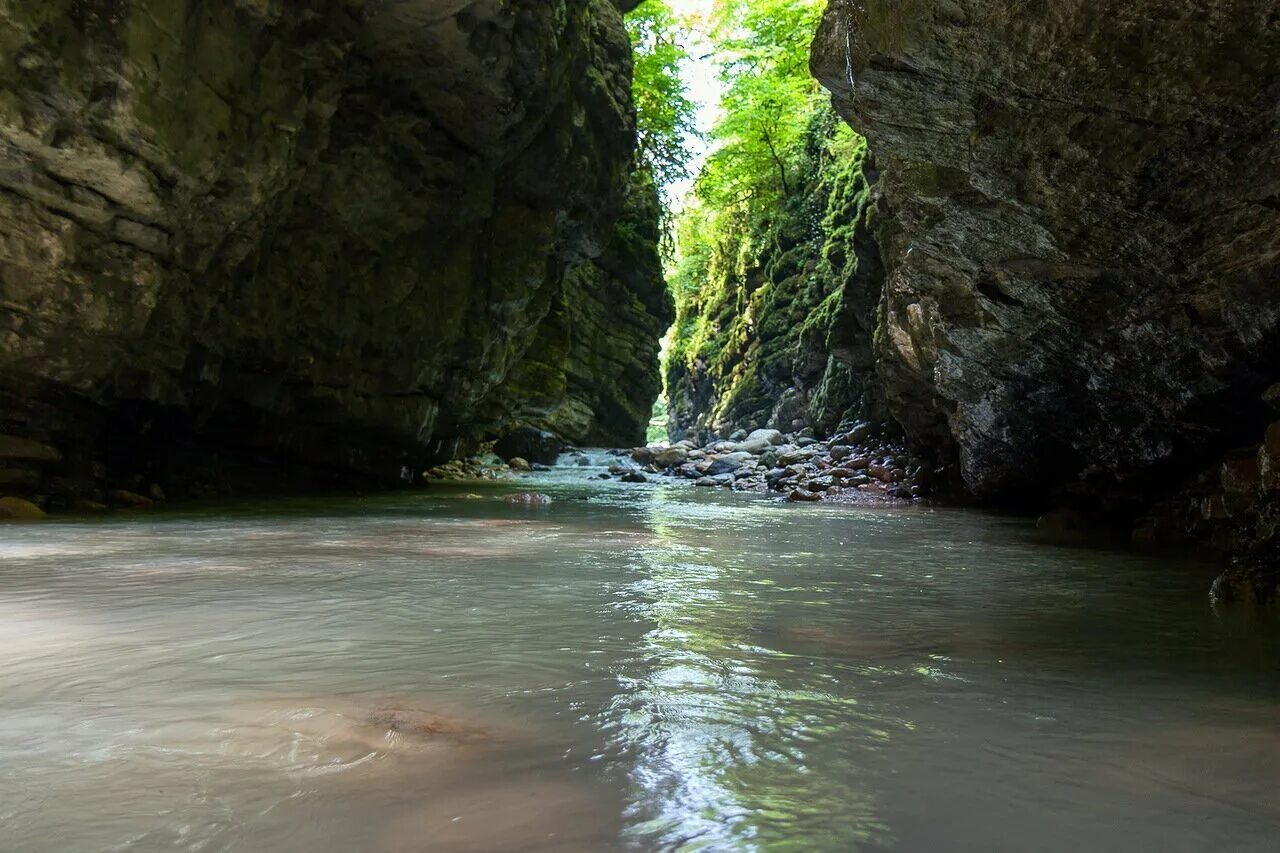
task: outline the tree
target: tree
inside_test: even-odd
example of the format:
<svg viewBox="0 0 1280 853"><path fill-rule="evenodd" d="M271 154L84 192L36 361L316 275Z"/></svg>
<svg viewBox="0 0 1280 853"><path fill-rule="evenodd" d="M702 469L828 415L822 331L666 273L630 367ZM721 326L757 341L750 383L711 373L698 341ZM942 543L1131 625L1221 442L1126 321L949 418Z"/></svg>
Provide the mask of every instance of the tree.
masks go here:
<svg viewBox="0 0 1280 853"><path fill-rule="evenodd" d="M681 75L681 66L689 57L677 38L679 22L665 0L646 0L626 16L626 24L633 46L633 98L637 112L639 155L642 163L651 173L658 188L666 188L689 176L690 151L689 140L696 135L695 122L696 105L688 98L687 88Z"/></svg>
<svg viewBox="0 0 1280 853"><path fill-rule="evenodd" d="M721 103L722 115L712 131L712 139L718 144L698 180L698 195L713 208L722 208L745 203L756 209L788 198L798 186L795 173L804 152L804 140L813 112L822 103L821 91L808 72L808 49L821 14L821 0L724 0L717 6L713 38L725 89Z"/></svg>

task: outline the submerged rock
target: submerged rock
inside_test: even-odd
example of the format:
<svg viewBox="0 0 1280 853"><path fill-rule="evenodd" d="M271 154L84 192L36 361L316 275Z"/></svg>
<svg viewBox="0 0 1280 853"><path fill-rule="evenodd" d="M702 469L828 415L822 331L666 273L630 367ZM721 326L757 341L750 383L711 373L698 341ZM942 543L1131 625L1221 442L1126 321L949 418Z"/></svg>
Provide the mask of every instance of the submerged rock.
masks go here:
<svg viewBox="0 0 1280 853"><path fill-rule="evenodd" d="M523 492L504 496L502 499L504 503L515 505L530 506L543 506L550 505L552 501L551 497L545 494L530 492Z"/></svg>

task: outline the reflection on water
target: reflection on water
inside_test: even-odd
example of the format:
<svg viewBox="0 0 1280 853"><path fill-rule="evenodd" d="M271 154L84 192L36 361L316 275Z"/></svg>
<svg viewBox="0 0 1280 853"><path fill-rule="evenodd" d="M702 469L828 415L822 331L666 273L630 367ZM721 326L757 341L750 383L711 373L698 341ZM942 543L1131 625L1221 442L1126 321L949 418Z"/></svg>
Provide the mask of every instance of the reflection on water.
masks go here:
<svg viewBox="0 0 1280 853"><path fill-rule="evenodd" d="M542 475L551 506L510 506L497 486L350 502L305 502L2 528L0 558L0 850L299 850L320 851L702 849L1273 849L1280 811L1280 632L1273 616L1210 609L1204 567L1035 542L1022 523L960 512L787 505L715 490L588 481L592 467Z"/></svg>

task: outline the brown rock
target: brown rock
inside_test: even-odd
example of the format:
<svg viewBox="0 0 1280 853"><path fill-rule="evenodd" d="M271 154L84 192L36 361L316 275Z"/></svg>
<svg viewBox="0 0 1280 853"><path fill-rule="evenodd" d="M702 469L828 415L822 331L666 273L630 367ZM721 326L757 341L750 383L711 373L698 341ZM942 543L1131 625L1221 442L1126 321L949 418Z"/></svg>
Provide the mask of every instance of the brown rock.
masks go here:
<svg viewBox="0 0 1280 853"><path fill-rule="evenodd" d="M0 458L7 459L16 459L39 462L56 462L62 459L61 453L54 447L21 437L6 435L0 435Z"/></svg>
<svg viewBox="0 0 1280 853"><path fill-rule="evenodd" d="M512 470L524 472L531 470L531 464L523 458L517 456L508 460L507 464Z"/></svg>
<svg viewBox="0 0 1280 853"><path fill-rule="evenodd" d="M1059 508L1041 515L1035 523L1038 530L1055 533L1059 533L1083 529L1086 525L1086 519L1077 511L1067 508Z"/></svg>
<svg viewBox="0 0 1280 853"><path fill-rule="evenodd" d="M1224 462L1220 470L1220 476L1222 487L1227 493L1235 495L1242 494L1253 494L1258 488L1260 480L1258 457L1254 456L1231 459Z"/></svg>
<svg viewBox="0 0 1280 853"><path fill-rule="evenodd" d="M131 491L122 489L116 489L107 494L110 501L114 505L132 508L140 508L153 505L153 501L149 498Z"/></svg>
<svg viewBox="0 0 1280 853"><path fill-rule="evenodd" d="M1266 431L1265 439L1259 450L1257 459L1259 471L1260 486L1263 490L1272 491L1280 489L1280 420L1271 424Z"/></svg>
<svg viewBox="0 0 1280 853"><path fill-rule="evenodd" d="M788 500L794 502L816 502L822 500L822 494L800 489L793 489L788 495Z"/></svg>
<svg viewBox="0 0 1280 853"><path fill-rule="evenodd" d="M631 458L638 463L642 465L650 464L661 449L653 446L637 447L631 453Z"/></svg>
<svg viewBox="0 0 1280 853"><path fill-rule="evenodd" d="M657 453L653 458L653 464L661 468L668 468L677 467L685 463L689 456L688 452L684 447L674 446Z"/></svg>
<svg viewBox="0 0 1280 853"><path fill-rule="evenodd" d="M881 465L872 465L867 468L868 473L872 478L886 483L894 481L894 470Z"/></svg>
<svg viewBox="0 0 1280 853"><path fill-rule="evenodd" d="M46 514L42 509L30 501L18 497L8 496L0 499L0 518L15 520L39 520L44 518Z"/></svg>

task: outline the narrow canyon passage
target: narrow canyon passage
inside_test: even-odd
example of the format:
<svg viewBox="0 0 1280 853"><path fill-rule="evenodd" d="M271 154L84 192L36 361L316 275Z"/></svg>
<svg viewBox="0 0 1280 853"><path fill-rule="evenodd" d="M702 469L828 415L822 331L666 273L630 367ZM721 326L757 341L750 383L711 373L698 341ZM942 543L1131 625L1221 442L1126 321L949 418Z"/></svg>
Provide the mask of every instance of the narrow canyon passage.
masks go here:
<svg viewBox="0 0 1280 853"><path fill-rule="evenodd" d="M557 467L526 482L555 499L547 508L504 504L505 487L464 485L421 496L220 506L98 523L70 521L11 531L0 545L5 580L0 593L0 847L16 850L415 850L806 849L1269 850L1274 844L1280 708L1280 628L1260 613L1215 614L1203 601L1207 569L1120 552L1050 546L1013 520L958 510L789 507L754 495L593 479L615 457L593 453L594 465Z"/></svg>
<svg viewBox="0 0 1280 853"><path fill-rule="evenodd" d="M1280 811L1280 13L1270 0L0 0L0 851L268 851L1275 851Z"/></svg>

